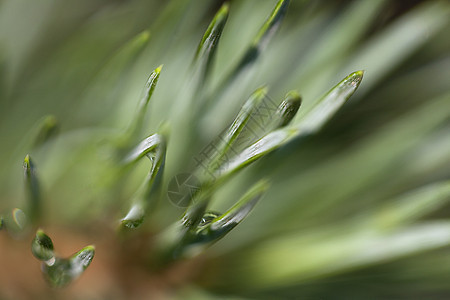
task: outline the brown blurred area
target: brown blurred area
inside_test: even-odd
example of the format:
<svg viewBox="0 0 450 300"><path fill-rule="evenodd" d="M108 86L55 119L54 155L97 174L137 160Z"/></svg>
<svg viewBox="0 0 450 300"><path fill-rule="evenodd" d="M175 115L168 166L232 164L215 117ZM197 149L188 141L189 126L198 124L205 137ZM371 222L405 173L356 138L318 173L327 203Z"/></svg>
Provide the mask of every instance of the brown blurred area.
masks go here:
<svg viewBox="0 0 450 300"><path fill-rule="evenodd" d="M79 250L80 246L95 244L96 249L95 258L87 270L77 279L66 287L60 288L51 288L46 282L40 269L40 262L34 258L30 250L30 242L34 236L29 235L14 239L1 232L0 237L0 267L0 299L12 299L16 300L27 299L149 299L150 294L152 299L171 299L175 291L193 279L201 269L202 259L200 258L176 263L159 271L143 268L143 263L150 254L142 251L147 248L145 243L151 239L147 236L137 235L130 238L124 243L118 243L114 232L103 231L103 235L97 235L81 233L72 229L59 227L45 229L51 234L58 256L67 257Z"/></svg>

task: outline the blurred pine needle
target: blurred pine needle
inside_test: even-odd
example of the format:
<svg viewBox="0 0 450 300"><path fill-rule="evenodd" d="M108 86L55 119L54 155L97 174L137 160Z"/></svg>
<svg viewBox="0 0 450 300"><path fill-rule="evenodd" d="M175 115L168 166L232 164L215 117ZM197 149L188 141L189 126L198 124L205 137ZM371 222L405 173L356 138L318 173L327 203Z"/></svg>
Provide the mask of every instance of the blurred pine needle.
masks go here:
<svg viewBox="0 0 450 300"><path fill-rule="evenodd" d="M385 299L401 298L442 299L450 296L450 213L450 5L448 1L396 1L374 0L348 1L231 1L227 3L203 0L143 1L43 1L5 0L0 2L0 231L0 299L241 299ZM204 155L212 147L216 153Z"/></svg>

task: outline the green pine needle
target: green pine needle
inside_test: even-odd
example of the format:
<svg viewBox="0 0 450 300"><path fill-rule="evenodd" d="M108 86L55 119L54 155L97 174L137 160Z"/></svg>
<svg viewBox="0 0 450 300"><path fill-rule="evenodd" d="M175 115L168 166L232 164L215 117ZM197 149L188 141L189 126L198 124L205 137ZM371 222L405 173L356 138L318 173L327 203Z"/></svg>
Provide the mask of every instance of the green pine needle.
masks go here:
<svg viewBox="0 0 450 300"><path fill-rule="evenodd" d="M31 249L32 252L35 257L39 260L44 261L48 261L54 258L55 254L54 253L54 248L53 243L49 236L45 234L43 230L42 229L38 229L36 233L36 235L32 242Z"/></svg>
<svg viewBox="0 0 450 300"><path fill-rule="evenodd" d="M302 119L298 121L294 119L294 124L278 130L269 133L243 151L235 158L230 160L228 164L216 172L216 177L223 179L228 178L239 170L256 160L278 148L292 140L299 137L314 133L322 127L357 89L362 79L363 74L362 70L351 74L344 79L326 94L312 110Z"/></svg>
<svg viewBox="0 0 450 300"><path fill-rule="evenodd" d="M294 91L290 91L285 97L285 98L279 106L272 119L271 124L266 127L268 127L267 131L272 131L278 129L287 125L293 120L297 113L301 105L302 100L298 92Z"/></svg>
<svg viewBox="0 0 450 300"><path fill-rule="evenodd" d="M41 195L38 178L37 179L36 170L34 164L29 155L27 155L24 160L24 171L25 183L28 199L29 207L28 212L29 210L29 215L32 222L36 222L40 218L41 212Z"/></svg>
<svg viewBox="0 0 450 300"><path fill-rule="evenodd" d="M223 30L228 17L229 7L225 2L217 13L208 27L204 35L199 44L195 55L194 62L201 70L200 81L202 82L208 77L211 67L216 50Z"/></svg>

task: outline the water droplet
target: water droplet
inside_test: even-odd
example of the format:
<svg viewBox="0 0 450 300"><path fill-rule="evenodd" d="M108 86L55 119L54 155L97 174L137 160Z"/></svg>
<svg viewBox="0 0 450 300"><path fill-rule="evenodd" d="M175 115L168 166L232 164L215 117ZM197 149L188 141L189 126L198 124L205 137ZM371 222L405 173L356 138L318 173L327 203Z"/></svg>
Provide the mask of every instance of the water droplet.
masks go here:
<svg viewBox="0 0 450 300"><path fill-rule="evenodd" d="M127 228L133 229L139 227L142 223L144 219L144 211L140 205L134 205L130 210L126 216L121 220L121 224Z"/></svg>
<svg viewBox="0 0 450 300"><path fill-rule="evenodd" d="M53 266L55 264L56 260L56 259L54 256L48 260L44 262L47 266Z"/></svg>
<svg viewBox="0 0 450 300"><path fill-rule="evenodd" d="M203 227L209 224L212 220L221 215L221 214L216 212L210 211L209 212L205 212L205 213L202 218L198 226L201 227Z"/></svg>
<svg viewBox="0 0 450 300"><path fill-rule="evenodd" d="M12 211L12 215L14 223L15 223L20 230L24 229L26 226L28 222L27 216L26 215L22 210L18 208L14 208Z"/></svg>

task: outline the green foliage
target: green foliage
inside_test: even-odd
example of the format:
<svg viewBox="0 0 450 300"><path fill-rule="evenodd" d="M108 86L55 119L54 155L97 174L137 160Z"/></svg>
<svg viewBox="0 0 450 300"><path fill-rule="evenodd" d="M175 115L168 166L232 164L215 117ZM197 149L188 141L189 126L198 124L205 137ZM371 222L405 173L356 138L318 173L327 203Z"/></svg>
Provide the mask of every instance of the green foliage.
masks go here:
<svg viewBox="0 0 450 300"><path fill-rule="evenodd" d="M129 139L133 139L135 135L138 135L142 129L142 128L148 108L149 103L154 91L158 81L163 65L158 66L150 75L145 85L143 95L139 103L137 108L135 117L133 118L133 122L129 130Z"/></svg>
<svg viewBox="0 0 450 300"><path fill-rule="evenodd" d="M40 216L41 212L41 198L39 185L34 164L29 155L27 155L24 160L24 167L25 187L27 191L29 202L29 215L32 221L35 223Z"/></svg>
<svg viewBox="0 0 450 300"><path fill-rule="evenodd" d="M126 228L136 228L140 226L144 220L145 215L153 208L155 208L156 203L155 202L158 197L157 192L161 183L161 179L164 168L164 163L166 152L166 148L164 138L161 136L157 136L153 139L150 139L152 135L139 145L132 152L131 156L129 154L126 160L130 161L129 157L139 156L141 159L143 154L148 157L152 163L150 171L142 185L134 197L132 206L125 217L121 221L121 225ZM131 159L131 161L136 161L136 159Z"/></svg>
<svg viewBox="0 0 450 300"><path fill-rule="evenodd" d="M48 115L43 118L41 122L38 126L37 134L34 141L33 145L30 147L35 148L37 148L44 144L50 139L56 136L59 130L59 125L58 121L55 116L51 115Z"/></svg>
<svg viewBox="0 0 450 300"><path fill-rule="evenodd" d="M211 68L213 59L223 30L228 17L228 10L229 12L228 4L224 4L218 12L210 24L198 46L193 63L199 65L197 66L200 70L199 80L203 82L208 78L209 72Z"/></svg>
<svg viewBox="0 0 450 300"><path fill-rule="evenodd" d="M52 287L61 287L66 286L82 274L91 263L95 253L95 246L87 246L82 249L68 258L61 258L55 255L53 243L49 236L44 233L40 228L36 233L36 235L31 244L31 250L33 254L37 259L42 261L42 271L46 280L47 280Z"/></svg>
<svg viewBox="0 0 450 300"><path fill-rule="evenodd" d="M251 44L237 65L231 73L228 78L228 84L237 79L241 72L250 67L258 58L265 47L276 32L282 21L287 11L289 4L290 0L280 0L275 7L271 14L253 39Z"/></svg>
<svg viewBox="0 0 450 300"><path fill-rule="evenodd" d="M95 253L95 246L87 246L67 259L61 258L55 258L54 260L45 262L43 264L42 270L46 279L52 287L63 287L67 285L80 276L86 269L91 263Z"/></svg>
<svg viewBox="0 0 450 300"><path fill-rule="evenodd" d="M40 229L36 232L36 235L32 242L31 249L32 252L34 256L38 259L42 261L46 261L50 260L55 257L54 256L54 251L53 253L54 248L52 240Z"/></svg>
<svg viewBox="0 0 450 300"><path fill-rule="evenodd" d="M273 117L272 123L268 126L268 130L273 130L288 125L295 116L301 105L301 98L299 94L295 91L290 91L285 97L283 101L279 106Z"/></svg>
<svg viewBox="0 0 450 300"><path fill-rule="evenodd" d="M196 3L184 0L116 3L105 1L31 4L26 10L21 3L7 0L0 8L0 137L1 187L0 233L20 242L1 244L15 253L23 239L31 241L31 252L41 263L45 280L53 287L66 287L83 273L93 260L96 248L88 246L69 257L59 257L50 238L39 228L33 238L29 234L39 226L57 228L71 244L78 244L77 234L99 240L103 248L96 266L107 285L116 287L120 297L143 298L153 295L153 280L171 298L193 299L235 295L253 298L403 298L408 297L431 298L448 294L450 266L444 250L450 245L449 206L450 195L449 174L450 67L448 34L450 7L446 1L425 1L397 10L402 5L387 1L369 0L335 3L323 1L232 1L219 7L213 1ZM197 184L177 182L177 193L187 198L184 212L170 202L169 185L180 174L190 174ZM80 293L71 298L106 298L114 292ZM17 162L24 157L25 190L21 184ZM15 288L0 284L0 298L18 295L1 293ZM261 117L261 106L267 101L274 106ZM64 296L36 292L28 298ZM216 152L200 160L206 149Z"/></svg>
<svg viewBox="0 0 450 300"><path fill-rule="evenodd" d="M315 132L321 128L336 112L356 90L362 79L363 72L359 71L351 74L344 79L320 100L316 105L304 118L290 126L269 133L252 145L247 148L240 154L232 160L223 168L217 171L218 178L226 178L232 175L238 170L296 138L302 137Z"/></svg>

